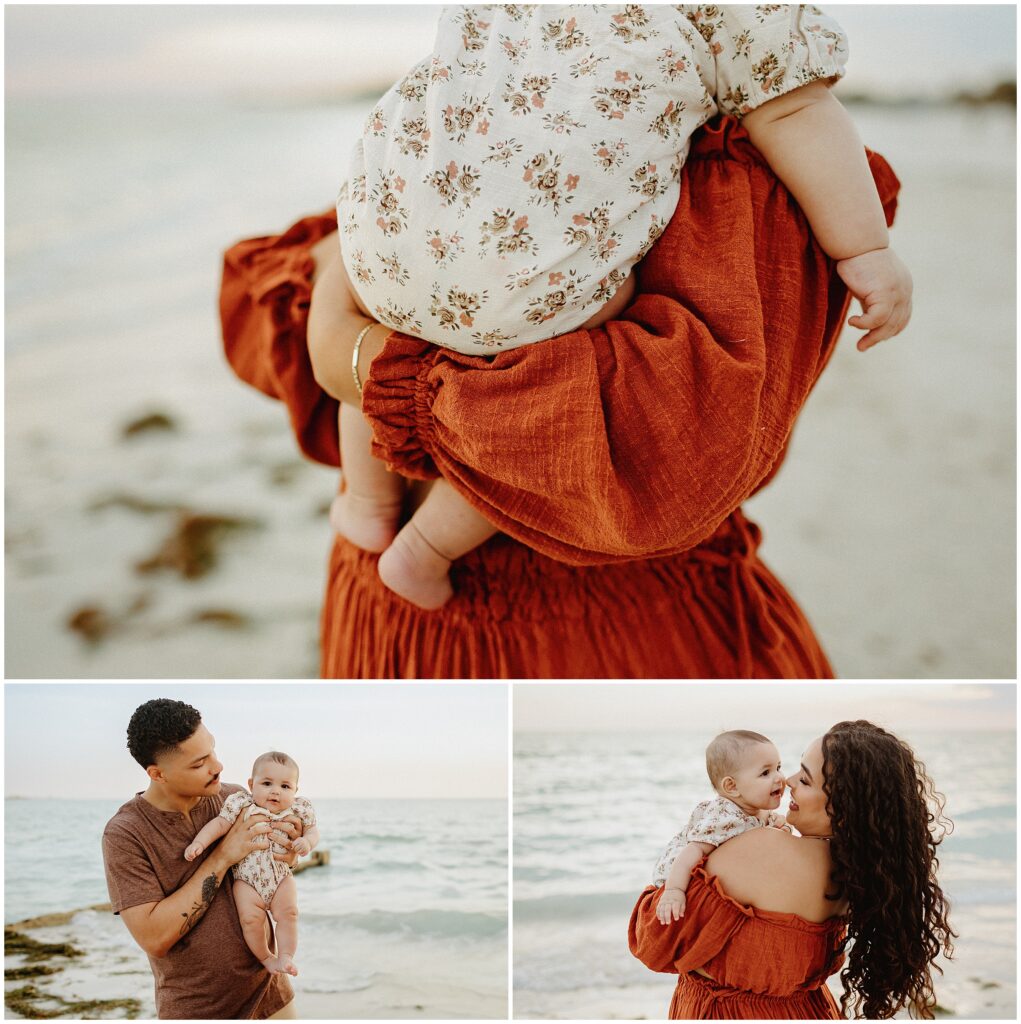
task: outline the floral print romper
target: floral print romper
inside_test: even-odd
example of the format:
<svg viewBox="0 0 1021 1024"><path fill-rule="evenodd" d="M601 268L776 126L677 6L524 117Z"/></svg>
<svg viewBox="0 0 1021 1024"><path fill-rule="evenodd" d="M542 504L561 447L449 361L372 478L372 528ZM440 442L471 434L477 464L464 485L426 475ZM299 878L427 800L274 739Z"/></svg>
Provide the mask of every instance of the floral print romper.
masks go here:
<svg viewBox="0 0 1021 1024"><path fill-rule="evenodd" d="M432 52L384 95L367 119L337 201L344 266L364 306L389 327L467 354L493 354L574 330L610 299L662 232L678 202L680 172L694 132L719 111L739 118L764 102L809 82L843 75L847 39L837 24L814 7L782 5L509 5L444 7Z"/></svg>
<svg viewBox="0 0 1021 1024"><path fill-rule="evenodd" d="M257 891L268 909L279 885L292 872L288 865L273 858L273 853L286 853L285 848L276 843L272 843L268 849L252 851L233 867L233 878L246 883ZM251 795L244 791L238 791L226 798L219 815L233 824L241 814L246 821L255 814L264 815L270 822L293 816L298 817L306 830L316 825L316 816L312 804L305 798L297 796L289 809L273 813L255 804Z"/></svg>
<svg viewBox="0 0 1021 1024"><path fill-rule="evenodd" d="M770 813L767 822L748 814L730 800L719 797L697 803L683 831L673 837L654 869L653 884L658 887L664 885L672 865L681 850L692 841L717 846L749 830L767 825L780 826L786 824L781 816Z"/></svg>

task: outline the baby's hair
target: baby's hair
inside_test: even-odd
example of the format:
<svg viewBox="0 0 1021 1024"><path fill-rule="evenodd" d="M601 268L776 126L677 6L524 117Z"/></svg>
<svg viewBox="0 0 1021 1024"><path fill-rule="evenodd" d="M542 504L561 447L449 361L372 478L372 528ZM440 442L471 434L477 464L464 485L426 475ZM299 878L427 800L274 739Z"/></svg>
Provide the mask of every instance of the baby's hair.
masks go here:
<svg viewBox="0 0 1021 1024"><path fill-rule="evenodd" d="M274 762L283 766L293 768L297 776L299 768L295 760L285 753L277 751L269 751L258 756L253 765L252 774L254 780L257 776L259 767L263 762L270 761Z"/></svg>
<svg viewBox="0 0 1021 1024"><path fill-rule="evenodd" d="M773 742L769 738L756 732L745 730L732 730L721 733L710 742L706 749L706 769L713 787L717 788L724 777L734 774L740 757L750 745Z"/></svg>

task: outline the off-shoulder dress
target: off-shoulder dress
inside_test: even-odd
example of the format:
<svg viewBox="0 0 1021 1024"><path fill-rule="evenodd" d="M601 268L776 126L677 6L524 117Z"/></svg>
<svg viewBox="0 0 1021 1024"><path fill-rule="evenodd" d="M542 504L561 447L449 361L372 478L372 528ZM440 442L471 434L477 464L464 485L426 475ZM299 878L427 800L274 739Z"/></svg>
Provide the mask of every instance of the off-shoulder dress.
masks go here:
<svg viewBox="0 0 1021 1024"><path fill-rule="evenodd" d="M679 920L663 926L654 914L662 888L647 887L640 896L629 922L629 944L632 954L652 970L679 975L667 1019L840 1019L842 1015L825 982L843 963L844 925L840 917L814 923L794 914L765 911L739 903L728 895L718 880L696 866L688 888L685 915Z"/></svg>
<svg viewBox="0 0 1021 1024"><path fill-rule="evenodd" d="M375 570L376 558L337 538L333 545L321 625L323 677L403 678L819 678L833 672L802 611L757 555L761 532L741 513L741 503L772 480L783 460L795 419L834 350L850 297L797 205L735 119L719 115L696 134L682 173L679 207L639 270L639 296L623 319L490 357L460 354L394 332L368 371L362 407L374 430L374 452L409 478L444 477L503 532L453 565L454 598L440 611L424 612L383 588ZM220 307L226 356L241 379L285 403L298 444L313 460L338 465L337 404L314 382L305 339L313 266L310 248L337 224L332 213L303 218L282 235L245 240L226 252ZM890 224L900 184L882 156L868 158Z"/></svg>

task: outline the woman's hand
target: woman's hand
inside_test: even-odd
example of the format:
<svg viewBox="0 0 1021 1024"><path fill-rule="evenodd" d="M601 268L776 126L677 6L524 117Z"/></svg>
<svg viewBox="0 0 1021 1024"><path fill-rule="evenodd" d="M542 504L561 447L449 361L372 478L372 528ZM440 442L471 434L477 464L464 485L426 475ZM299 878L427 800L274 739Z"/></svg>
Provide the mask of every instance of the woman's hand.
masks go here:
<svg viewBox="0 0 1021 1024"><path fill-rule="evenodd" d="M359 357L359 372L364 381L372 361L384 345L389 329L362 314L354 299L340 255L336 232L317 242L310 252L315 264L307 330L309 356L316 381L327 393L341 402L360 407L361 399L354 381L351 364L355 341L360 331L367 326L375 325L363 339Z"/></svg>

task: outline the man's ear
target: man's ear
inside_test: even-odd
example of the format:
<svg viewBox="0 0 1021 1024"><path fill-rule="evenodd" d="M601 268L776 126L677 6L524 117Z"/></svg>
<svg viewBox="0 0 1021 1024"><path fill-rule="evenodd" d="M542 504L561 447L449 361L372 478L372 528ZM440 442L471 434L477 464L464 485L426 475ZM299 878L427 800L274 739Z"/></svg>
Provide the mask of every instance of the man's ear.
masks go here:
<svg viewBox="0 0 1021 1024"><path fill-rule="evenodd" d="M158 783L162 783L165 782L165 777L161 768L155 764L147 767L146 771L151 780Z"/></svg>

